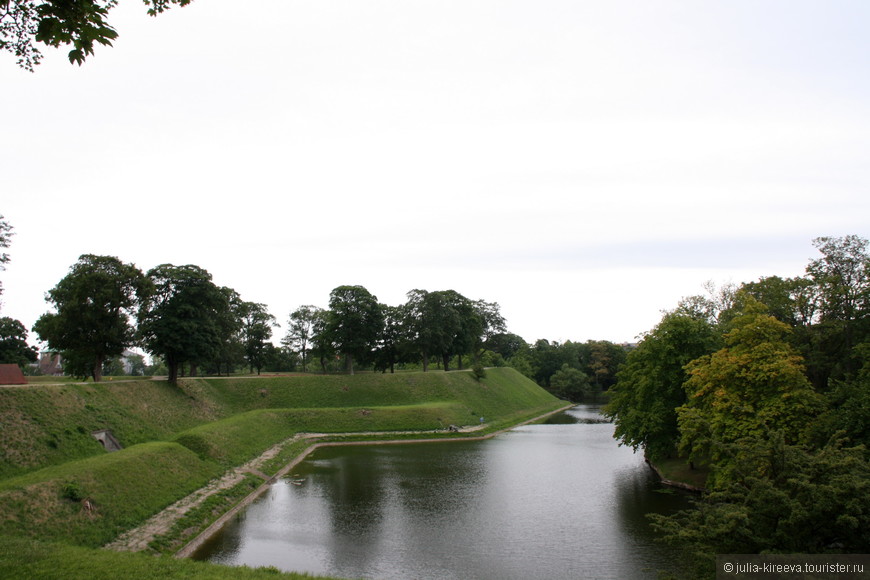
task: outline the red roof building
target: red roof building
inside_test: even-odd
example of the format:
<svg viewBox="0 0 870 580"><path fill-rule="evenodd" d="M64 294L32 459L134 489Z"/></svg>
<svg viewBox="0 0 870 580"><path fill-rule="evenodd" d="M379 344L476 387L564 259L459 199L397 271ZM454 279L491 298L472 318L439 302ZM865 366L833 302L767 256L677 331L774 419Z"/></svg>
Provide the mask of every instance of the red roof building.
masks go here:
<svg viewBox="0 0 870 580"><path fill-rule="evenodd" d="M14 364L0 364L0 385L6 385L27 384L27 381L18 365Z"/></svg>

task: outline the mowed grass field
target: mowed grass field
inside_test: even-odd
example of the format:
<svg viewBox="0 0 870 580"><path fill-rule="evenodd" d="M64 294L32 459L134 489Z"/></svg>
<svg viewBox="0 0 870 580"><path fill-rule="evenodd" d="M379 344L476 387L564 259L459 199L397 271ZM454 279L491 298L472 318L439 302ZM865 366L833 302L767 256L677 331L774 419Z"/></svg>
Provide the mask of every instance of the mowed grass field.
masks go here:
<svg viewBox="0 0 870 580"><path fill-rule="evenodd" d="M302 432L329 434L395 432L397 437L443 429L449 425L478 425L483 416L487 433L558 408L564 404L511 368L488 369L486 378L479 382L469 372L291 376L293 377L182 379L177 386L154 380L33 386L0 390L0 543L0 577L78 577L71 574L47 576L33 567L49 557L75 560L82 571L119 557L116 566L155 566L154 577L199 578L192 563L152 557L158 564L103 550L92 552L233 467L260 455L265 450ZM108 454L90 433L109 428L125 449ZM119 577L112 564L105 564L108 577ZM151 572L134 572L131 567L129 577L150 577ZM268 464L272 474L283 466L275 462ZM437 436L458 436L441 431Z"/></svg>

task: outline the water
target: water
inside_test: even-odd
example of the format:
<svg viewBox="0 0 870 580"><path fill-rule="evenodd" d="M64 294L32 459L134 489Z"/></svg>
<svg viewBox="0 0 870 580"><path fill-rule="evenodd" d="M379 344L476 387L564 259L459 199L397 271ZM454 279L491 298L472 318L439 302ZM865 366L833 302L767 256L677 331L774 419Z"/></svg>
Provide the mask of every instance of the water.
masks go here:
<svg viewBox="0 0 870 580"><path fill-rule="evenodd" d="M612 440L613 425L603 422L595 406L579 406L565 413L570 422L522 426L488 441L427 444L326 448L317 451L294 470L294 475L276 484L198 551L194 558L231 565L264 566L348 578L441 580L498 579L655 578L657 569L671 569L677 559L674 553L656 542L644 515L649 512L669 513L687 506L687 497L678 493L663 493L642 458Z"/></svg>

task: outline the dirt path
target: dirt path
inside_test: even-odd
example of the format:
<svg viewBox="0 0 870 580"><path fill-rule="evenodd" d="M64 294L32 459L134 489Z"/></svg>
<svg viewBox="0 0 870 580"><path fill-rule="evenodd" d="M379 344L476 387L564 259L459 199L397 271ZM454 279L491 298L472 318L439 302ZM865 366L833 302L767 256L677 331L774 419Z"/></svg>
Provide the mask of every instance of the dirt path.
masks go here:
<svg viewBox="0 0 870 580"><path fill-rule="evenodd" d="M490 438L506 431L541 419L549 415L571 408L572 404L496 432L477 437L454 439L436 439L425 437L438 431L326 433L301 433L275 445L253 460L226 473L220 478L166 508L138 527L123 534L103 548L120 551L143 551L157 536L167 533L178 520L209 497L239 483L247 473L252 473L264 479L264 483L195 538L177 553L176 557L187 557L228 520L260 495L276 480L286 474L313 451L322 446L403 444L421 442L437 442L464 441ZM259 470L265 462L273 458L286 446L294 442L308 439L313 443L271 478ZM420 439L407 439L371 441L318 441L322 438L340 436L381 436L386 435L419 435ZM458 432L471 433L486 428L485 424L460 428Z"/></svg>

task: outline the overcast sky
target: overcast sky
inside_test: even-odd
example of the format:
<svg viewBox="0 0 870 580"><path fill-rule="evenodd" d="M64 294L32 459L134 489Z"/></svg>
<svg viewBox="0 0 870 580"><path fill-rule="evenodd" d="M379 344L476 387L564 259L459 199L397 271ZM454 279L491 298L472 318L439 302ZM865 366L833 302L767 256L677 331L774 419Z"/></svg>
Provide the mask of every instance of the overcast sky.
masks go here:
<svg viewBox="0 0 870 580"><path fill-rule="evenodd" d="M703 284L752 281L766 275L799 276L815 253L813 237L870 234L870 1L440 0L201 0L150 19L141 3L124 0L109 18L120 35L113 48L101 48L81 67L69 65L65 51L49 50L34 74L17 69L12 55L0 54L0 212L15 229L0 312L31 326L48 307L43 298L82 253L114 255L145 270L163 263L199 265L250 301L265 303L285 328L289 313L303 303L326 307L331 289L342 284L362 284L386 304L400 305L409 289L455 289L469 298L498 302L510 329L530 342L537 339L634 341L684 296L703 293Z"/></svg>

